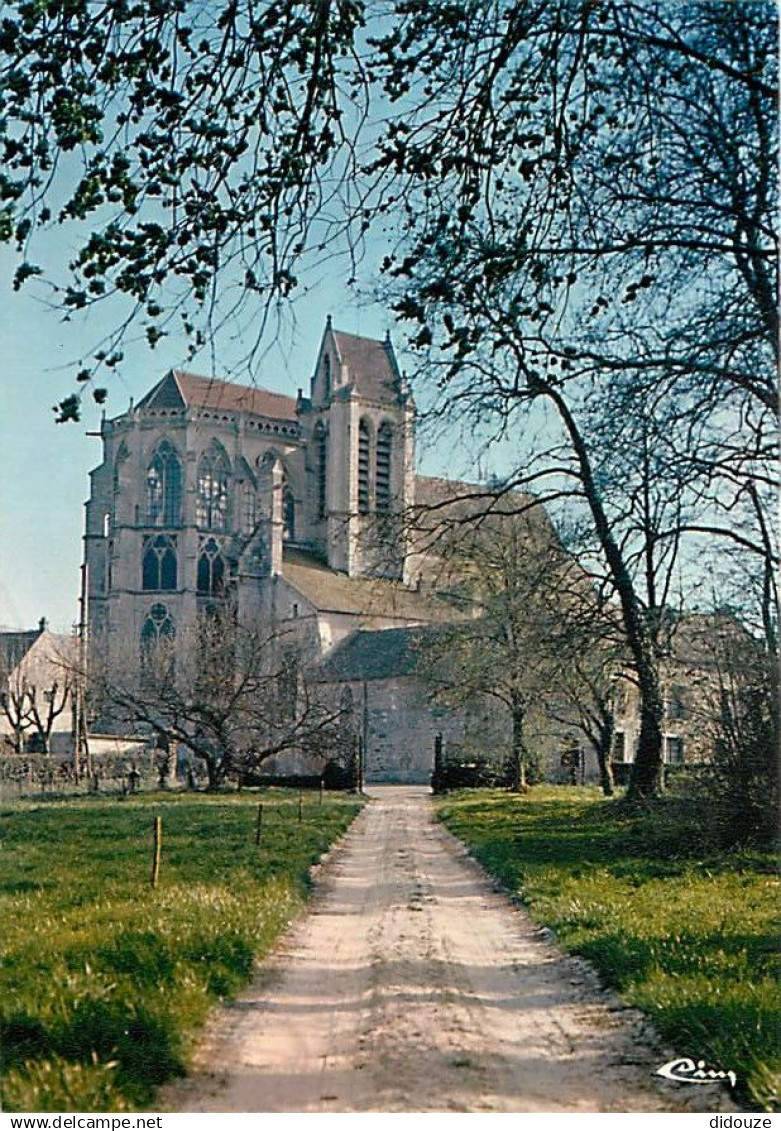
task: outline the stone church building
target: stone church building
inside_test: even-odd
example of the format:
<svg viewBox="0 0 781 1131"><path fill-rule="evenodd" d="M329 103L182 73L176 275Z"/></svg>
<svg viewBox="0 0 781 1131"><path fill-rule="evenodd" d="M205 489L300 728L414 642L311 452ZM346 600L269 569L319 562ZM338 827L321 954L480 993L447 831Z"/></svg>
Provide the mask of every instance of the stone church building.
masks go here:
<svg viewBox="0 0 781 1131"><path fill-rule="evenodd" d="M230 590L240 618L262 618L272 624L295 625L310 649L325 659L352 638L349 664L322 678L353 687L358 698L368 780L426 781L430 777L436 733L457 741L464 721L429 706L411 677L403 640L405 629L464 617L464 612L425 584L426 559L411 546L405 514L441 489L442 481L416 476L414 468L414 404L389 340L377 341L337 331L328 319L308 392L295 398L172 369L129 411L102 424L103 460L92 473L84 537L90 638L105 640L109 656L128 649L138 651L195 623L200 612ZM363 662L371 655L384 657L381 669Z"/></svg>

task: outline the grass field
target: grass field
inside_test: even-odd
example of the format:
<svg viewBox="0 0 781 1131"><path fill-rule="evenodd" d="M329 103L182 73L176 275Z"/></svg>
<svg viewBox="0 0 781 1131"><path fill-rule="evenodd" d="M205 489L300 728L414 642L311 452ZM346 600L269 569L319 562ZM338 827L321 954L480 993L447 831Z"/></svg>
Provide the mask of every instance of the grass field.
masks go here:
<svg viewBox="0 0 781 1131"><path fill-rule="evenodd" d="M644 1009L676 1052L737 1073L740 1100L753 1109L773 1110L778 1103L778 1071L781 1060L778 981L779 949L779 885L773 856L761 852L717 853L708 848L707 821L694 825L682 802L673 800L646 814L632 816L617 802L603 799L596 790L539 786L523 797L496 792L467 792L449 795L438 803L439 816L487 868L527 904L535 920L551 927L564 947L587 957L627 1003Z"/></svg>
<svg viewBox="0 0 781 1131"><path fill-rule="evenodd" d="M327 794L321 806L316 794L304 794L303 821L298 823L298 794L274 789L263 794L137 796L124 800L91 798L11 803L3 807L0 865L0 919L3 924L0 975L0 1038L3 1109L21 1111L121 1111L150 1105L156 1085L184 1071L192 1038L216 1000L231 995L249 979L255 959L267 952L303 905L308 891L308 868L346 828L360 807L355 799ZM153 817L162 816L162 860L159 887L150 888ZM261 847L254 845L258 801L264 804Z"/></svg>

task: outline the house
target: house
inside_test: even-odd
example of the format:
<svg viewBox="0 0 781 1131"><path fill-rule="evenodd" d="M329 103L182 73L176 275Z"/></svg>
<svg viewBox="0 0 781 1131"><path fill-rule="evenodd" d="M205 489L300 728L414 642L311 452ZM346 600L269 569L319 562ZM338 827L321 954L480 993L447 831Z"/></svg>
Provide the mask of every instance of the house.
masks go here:
<svg viewBox="0 0 781 1131"><path fill-rule="evenodd" d="M72 666L75 643L72 637L49 632L46 620L42 617L37 629L26 631L0 631L0 732L6 745L18 752L67 753L72 749L74 690Z"/></svg>
<svg viewBox="0 0 781 1131"><path fill-rule="evenodd" d="M663 700L663 761L668 766L699 765L711 762L718 737L716 730L721 693L734 684L735 664L751 655L756 656L757 645L734 618L724 614L685 613L669 619L667 648L660 664L660 675ZM614 698L615 724L613 760L618 767L628 766L634 761L639 739L640 724L638 688L630 677L617 680Z"/></svg>

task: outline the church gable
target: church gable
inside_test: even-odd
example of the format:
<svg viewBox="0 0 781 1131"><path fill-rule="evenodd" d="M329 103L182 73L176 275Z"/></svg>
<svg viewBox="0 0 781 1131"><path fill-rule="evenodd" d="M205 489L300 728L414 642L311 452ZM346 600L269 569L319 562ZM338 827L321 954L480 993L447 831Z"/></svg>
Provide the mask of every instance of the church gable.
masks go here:
<svg viewBox="0 0 781 1131"><path fill-rule="evenodd" d="M390 340L380 341L334 329L329 317L323 337L312 381L311 398L313 405L320 407L325 406L335 397L353 394L362 399L380 404L397 405L401 395L401 377Z"/></svg>
<svg viewBox="0 0 781 1131"><path fill-rule="evenodd" d="M397 403L400 392L400 376L390 340L380 341L361 337L339 331L333 331L333 338L346 380L361 398L382 403Z"/></svg>
<svg viewBox="0 0 781 1131"><path fill-rule="evenodd" d="M182 409L186 407L185 400L176 379L176 373L172 369L162 379L139 403L138 408L147 410L174 409Z"/></svg>

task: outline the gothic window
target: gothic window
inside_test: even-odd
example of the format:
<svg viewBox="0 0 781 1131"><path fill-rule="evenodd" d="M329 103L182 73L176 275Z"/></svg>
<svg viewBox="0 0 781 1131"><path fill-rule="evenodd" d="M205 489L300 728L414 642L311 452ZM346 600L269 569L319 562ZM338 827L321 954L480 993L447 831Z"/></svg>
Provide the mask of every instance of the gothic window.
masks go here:
<svg viewBox="0 0 781 1131"><path fill-rule="evenodd" d="M151 609L142 626L140 637L142 676L148 680L153 676L152 667L154 660L160 658L159 649L161 645L172 646L175 635L175 626L166 606L162 604L155 604ZM161 671L154 673L161 676L165 673Z"/></svg>
<svg viewBox="0 0 781 1131"><path fill-rule="evenodd" d="M197 583L197 591L199 595L214 596L219 596L224 592L225 576L225 562L221 552L220 546L216 539L209 538L202 541L198 560Z"/></svg>
<svg viewBox="0 0 781 1131"><path fill-rule="evenodd" d="M320 520L326 516L327 504L327 437L324 426L320 423L315 432L316 487L317 511L317 516Z"/></svg>
<svg viewBox="0 0 781 1131"><path fill-rule="evenodd" d="M147 476L147 524L153 526L179 526L181 522L182 498L182 468L178 455L168 440L162 440L158 445L148 467Z"/></svg>
<svg viewBox="0 0 781 1131"><path fill-rule="evenodd" d="M177 589L177 563L176 540L173 536L162 535L146 536L143 541L142 586L143 590L157 590L168 591Z"/></svg>
<svg viewBox="0 0 781 1131"><path fill-rule="evenodd" d="M283 487L283 540L292 542L295 541L295 502L293 494L289 487Z"/></svg>
<svg viewBox="0 0 781 1131"><path fill-rule="evenodd" d="M242 532L246 535L250 535L254 530L258 520L257 495L254 485L251 481L246 481L242 488Z"/></svg>
<svg viewBox="0 0 781 1131"><path fill-rule="evenodd" d="M199 527L210 530L226 530L228 521L228 497L230 472L227 457L218 445L213 444L209 451L202 455L198 466L196 522Z"/></svg>
<svg viewBox="0 0 781 1131"><path fill-rule="evenodd" d="M299 680L299 669L297 657L294 652L286 652L283 656L276 678L277 688L277 702L281 717L285 719L291 719L295 717L297 707Z"/></svg>
<svg viewBox="0 0 781 1131"><path fill-rule="evenodd" d="M391 494L391 464L392 430L390 425L386 421L379 429L377 435L376 458L376 507L378 511L386 511L390 510Z"/></svg>
<svg viewBox="0 0 781 1131"><path fill-rule="evenodd" d="M361 419L358 432L358 507L359 513L364 514L368 513L370 508L369 479L370 445L370 430L366 419Z"/></svg>
<svg viewBox="0 0 781 1131"><path fill-rule="evenodd" d="M324 387L324 397L327 401L331 394L331 361L330 356L326 353L323 363Z"/></svg>

